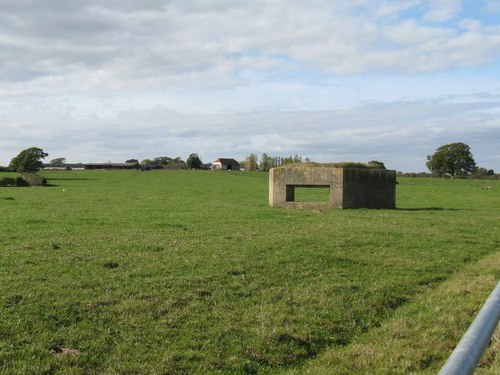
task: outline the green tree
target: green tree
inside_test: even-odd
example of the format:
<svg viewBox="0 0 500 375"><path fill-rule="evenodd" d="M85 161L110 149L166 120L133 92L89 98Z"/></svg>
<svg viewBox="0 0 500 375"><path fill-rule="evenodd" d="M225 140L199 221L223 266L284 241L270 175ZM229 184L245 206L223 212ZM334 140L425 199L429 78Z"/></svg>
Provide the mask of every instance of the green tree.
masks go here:
<svg viewBox="0 0 500 375"><path fill-rule="evenodd" d="M64 167L66 162L66 158L61 157L61 158L52 159L49 164L53 167Z"/></svg>
<svg viewBox="0 0 500 375"><path fill-rule="evenodd" d="M167 165L163 166L165 167L163 168L176 170L181 169L186 169L188 168L186 162L179 157L174 158L176 159L170 159L170 160Z"/></svg>
<svg viewBox="0 0 500 375"><path fill-rule="evenodd" d="M260 169L267 172L268 171L276 166L277 166L277 158L266 154L267 153L263 153L260 160Z"/></svg>
<svg viewBox="0 0 500 375"><path fill-rule="evenodd" d="M36 172L42 168L43 164L42 160L49 155L40 148L35 147L31 147L22 151L15 157L11 161L9 167L11 169L23 173L32 173Z"/></svg>
<svg viewBox="0 0 500 375"><path fill-rule="evenodd" d="M302 158L303 157L296 154L293 156L291 155L287 157L278 157L278 165L293 164L303 163Z"/></svg>
<svg viewBox="0 0 500 375"><path fill-rule="evenodd" d="M433 174L437 174L439 176L449 175L453 178L473 173L477 168L469 146L463 143L459 142L444 145L439 147L433 155L428 155L426 164L428 168Z"/></svg>
<svg viewBox="0 0 500 375"><path fill-rule="evenodd" d="M187 159L186 162L187 166L191 169L199 169L201 168L203 163L202 162L197 153L191 153Z"/></svg>
<svg viewBox="0 0 500 375"><path fill-rule="evenodd" d="M258 167L257 162L257 155L253 153L246 157L245 164L245 166L247 171L255 171L257 168Z"/></svg>
<svg viewBox="0 0 500 375"><path fill-rule="evenodd" d="M172 158L165 156L159 156L161 157L157 157L152 160L152 164L156 165L160 165L165 166L169 164L172 159Z"/></svg>
<svg viewBox="0 0 500 375"><path fill-rule="evenodd" d="M126 163L133 163L137 164L140 162L136 159L129 159L124 162Z"/></svg>
<svg viewBox="0 0 500 375"><path fill-rule="evenodd" d="M473 176L473 178L478 179L491 179L494 175L494 171L493 169L489 169L489 170L483 167L479 167L474 171Z"/></svg>

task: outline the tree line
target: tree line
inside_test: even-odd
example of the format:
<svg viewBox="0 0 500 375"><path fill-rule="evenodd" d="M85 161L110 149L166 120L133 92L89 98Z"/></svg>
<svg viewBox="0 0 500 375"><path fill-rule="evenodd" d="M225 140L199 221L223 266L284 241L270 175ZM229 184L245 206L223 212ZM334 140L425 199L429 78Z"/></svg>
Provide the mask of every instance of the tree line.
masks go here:
<svg viewBox="0 0 500 375"><path fill-rule="evenodd" d="M135 163L141 166L148 167L152 169L208 169L210 165L204 165L197 153L191 153L185 161L179 157L172 158L167 156L162 156L151 159L145 159L140 162L136 159L130 159L125 162L127 163Z"/></svg>
<svg viewBox="0 0 500 375"><path fill-rule="evenodd" d="M295 163L312 162L308 157L304 157L298 155L282 156L273 156L263 153L260 158L256 154L252 153L239 163L247 171L268 171L272 168L287 164ZM166 157L168 156L157 157L153 159L145 159L140 162L136 159L130 159L125 162L130 163L138 163L138 165L155 167L167 169L210 169L211 163L204 164L197 153L191 153L185 162L180 157L174 158Z"/></svg>
<svg viewBox="0 0 500 375"><path fill-rule="evenodd" d="M253 153L246 157L245 161L243 162L245 166L245 170L250 171L254 171L258 170L263 171L268 171L272 168L287 164L295 163L312 162L308 157L303 158L303 157L298 155L288 156L273 156L263 153L260 158L255 154Z"/></svg>
<svg viewBox="0 0 500 375"><path fill-rule="evenodd" d="M432 155L428 155L426 165L431 173L427 174L423 173L417 174L406 174L407 175L438 177L464 178L468 177L486 179L498 178L493 169L489 169L477 166L469 146L461 142L457 142L440 146ZM45 166L42 161L49 155L42 148L32 147L22 151L11 160L8 170L20 172L23 179L31 184L38 182L34 174ZM157 168L170 169L209 169L211 164L204 164L197 153L191 153L185 162L179 157L174 158L162 156L151 159L146 159L140 162L136 159L128 159L125 163L132 163L151 169ZM312 161L308 158L297 155L283 156L272 156L264 153L259 157L253 153L245 158L240 164L245 166L246 171L268 171L272 168L293 163L308 163ZM50 161L49 165L55 167L64 167L66 158L57 158ZM370 161L369 165L379 168L385 168L384 163L377 161Z"/></svg>

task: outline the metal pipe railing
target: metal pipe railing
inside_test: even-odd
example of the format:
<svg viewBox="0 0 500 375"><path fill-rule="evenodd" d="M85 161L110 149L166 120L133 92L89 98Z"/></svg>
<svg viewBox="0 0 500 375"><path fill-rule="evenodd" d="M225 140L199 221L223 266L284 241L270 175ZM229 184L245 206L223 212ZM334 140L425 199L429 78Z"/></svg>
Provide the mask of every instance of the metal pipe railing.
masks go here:
<svg viewBox="0 0 500 375"><path fill-rule="evenodd" d="M438 375L469 375L473 374L482 354L487 346L493 333L499 322L500 318L500 281L494 289L481 309L476 318L470 326L442 368Z"/></svg>

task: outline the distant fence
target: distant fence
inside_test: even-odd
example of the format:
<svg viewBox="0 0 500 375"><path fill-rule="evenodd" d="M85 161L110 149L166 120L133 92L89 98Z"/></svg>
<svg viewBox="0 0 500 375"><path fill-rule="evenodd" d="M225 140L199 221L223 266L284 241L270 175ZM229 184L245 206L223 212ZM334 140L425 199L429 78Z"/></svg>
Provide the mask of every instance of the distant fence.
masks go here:
<svg viewBox="0 0 500 375"><path fill-rule="evenodd" d="M477 316L439 373L439 375L466 375L473 374L482 354L486 348L494 331L498 324L500 319L500 281L496 286Z"/></svg>

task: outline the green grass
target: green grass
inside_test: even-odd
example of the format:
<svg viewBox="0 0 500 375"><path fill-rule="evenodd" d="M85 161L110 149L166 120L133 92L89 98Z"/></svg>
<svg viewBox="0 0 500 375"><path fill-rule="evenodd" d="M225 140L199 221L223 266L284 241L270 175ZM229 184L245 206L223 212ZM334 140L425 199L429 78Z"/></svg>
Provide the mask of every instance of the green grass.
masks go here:
<svg viewBox="0 0 500 375"><path fill-rule="evenodd" d="M460 339L498 280L500 265L500 256L493 254L466 266L435 288L430 289L414 298L412 302L403 306L379 327L359 336L353 343L342 348L331 348L297 369L290 370L288 375L301 374L417 374L436 374ZM490 346L482 357L476 373L494 375L500 373L499 359L500 335L497 329Z"/></svg>
<svg viewBox="0 0 500 375"><path fill-rule="evenodd" d="M359 373L372 373L352 348L368 343L377 344L374 334L391 335L390 323L399 317L411 321L414 316L444 299L432 296L475 265L492 259L478 299L485 299L500 276L498 265L500 202L500 184L496 181L420 179L400 179L397 189L397 210L338 210L318 211L269 208L267 195L268 175L263 173L184 171L102 171L45 172L50 188L0 188L0 374L128 374L242 373L329 372L331 355L343 363L358 362ZM468 312L451 334L446 337L447 328L433 325L433 315L424 314L425 328L445 331L445 344L429 357L417 352L411 371L437 370L472 318L471 305L476 311L480 306L452 302ZM405 373L409 359L391 359L394 373ZM418 336L410 340L409 348L421 341ZM417 361L424 355L424 365Z"/></svg>
<svg viewBox="0 0 500 375"><path fill-rule="evenodd" d="M328 202L329 200L330 191L329 187L301 187L299 186L294 188L295 198L294 196L296 202Z"/></svg>

